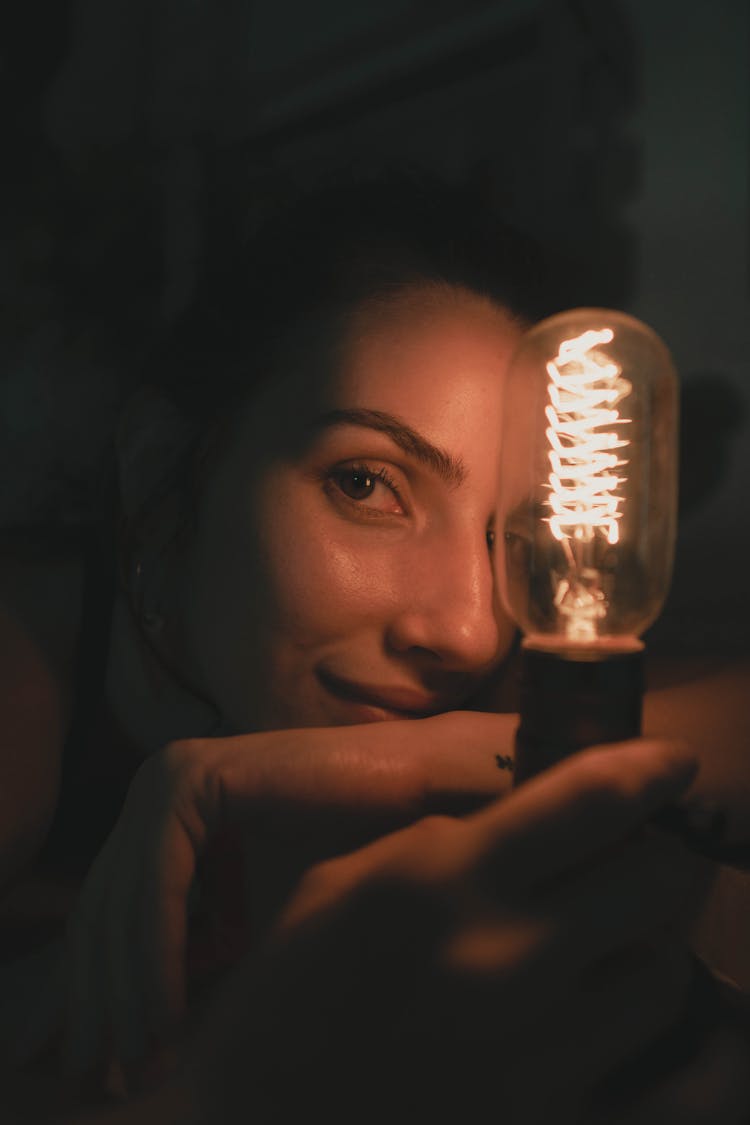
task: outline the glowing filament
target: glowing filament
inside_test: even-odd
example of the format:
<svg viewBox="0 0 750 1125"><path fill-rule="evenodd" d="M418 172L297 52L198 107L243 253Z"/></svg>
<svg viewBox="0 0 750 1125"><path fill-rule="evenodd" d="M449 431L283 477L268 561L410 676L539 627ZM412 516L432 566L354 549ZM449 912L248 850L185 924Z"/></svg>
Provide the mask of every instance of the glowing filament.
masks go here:
<svg viewBox="0 0 750 1125"><path fill-rule="evenodd" d="M621 376L622 369L599 350L599 345L611 342L614 334L610 328L590 330L575 338L561 342L558 355L545 366L551 380L548 389L549 404L545 412L549 424L546 435L550 444L549 505L553 513L548 519L552 533L557 540L574 539L588 541L599 531L611 545L619 541L618 523L622 513L618 510L623 498L615 494L618 486L626 480L614 471L627 463L614 451L630 444L612 428L630 421L620 417L616 404L631 392L631 384Z"/></svg>

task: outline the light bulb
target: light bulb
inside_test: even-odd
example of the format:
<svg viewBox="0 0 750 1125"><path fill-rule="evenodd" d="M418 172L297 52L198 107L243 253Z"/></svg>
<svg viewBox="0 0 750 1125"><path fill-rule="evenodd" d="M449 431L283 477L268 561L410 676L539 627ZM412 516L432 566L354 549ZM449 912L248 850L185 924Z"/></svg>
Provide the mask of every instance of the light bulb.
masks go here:
<svg viewBox="0 0 750 1125"><path fill-rule="evenodd" d="M508 371L502 444L501 488L502 538L498 552L499 582L504 604L524 633L526 700L519 733L519 780L587 742L626 737L640 732L641 634L657 618L670 584L676 526L678 397L676 376L666 346L649 327L622 312L596 308L570 310L543 321L525 335Z"/></svg>

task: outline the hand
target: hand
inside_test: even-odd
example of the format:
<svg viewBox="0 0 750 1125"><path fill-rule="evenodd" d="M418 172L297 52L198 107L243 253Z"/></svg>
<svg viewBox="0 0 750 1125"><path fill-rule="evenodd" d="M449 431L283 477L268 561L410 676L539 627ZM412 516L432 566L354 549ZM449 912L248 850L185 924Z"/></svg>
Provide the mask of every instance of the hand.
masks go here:
<svg viewBox="0 0 750 1125"><path fill-rule="evenodd" d="M643 826L659 807L683 793L695 772L690 756L668 743L644 740L588 751L557 766L501 801L463 820L430 817L350 854L318 865L307 874L263 950L256 950L233 975L199 1030L181 1079L202 1110L201 1121L230 1125L252 1116L260 1125L312 1114L333 1123L481 1120L490 1115L516 1125L575 1121L600 1080L679 1021L692 980L690 956L666 936L693 889L692 862L677 840Z"/></svg>
<svg viewBox="0 0 750 1125"><path fill-rule="evenodd" d="M472 713L452 713L424 720L318 730L299 730L176 743L144 762L131 787L117 825L93 865L70 922L63 974L68 986L65 1050L69 1066L79 1073L91 1069L107 1049L129 1066L143 1059L154 1041L168 1041L186 1007L187 906L197 866L217 836L230 830L238 835L248 862L247 878L253 915L270 917L303 870L322 856L348 849L431 812L465 812L510 789L511 774L496 767L496 754L508 755L515 725L513 717ZM236 908L244 889L236 880L227 890L229 905ZM206 877L201 888L205 899L214 889ZM43 997L52 1015L54 990Z"/></svg>

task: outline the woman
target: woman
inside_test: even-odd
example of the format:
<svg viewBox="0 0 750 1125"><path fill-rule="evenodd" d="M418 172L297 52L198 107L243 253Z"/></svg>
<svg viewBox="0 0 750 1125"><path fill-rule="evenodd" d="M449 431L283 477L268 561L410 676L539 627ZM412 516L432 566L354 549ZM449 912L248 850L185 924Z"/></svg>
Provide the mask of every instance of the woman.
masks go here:
<svg viewBox="0 0 750 1125"><path fill-rule="evenodd" d="M59 801L55 783L73 686L48 671L27 631L9 624L8 637L27 658L28 706L15 706L22 765L5 766L17 814L7 819L4 871L16 873L38 847L58 806L45 858L92 864L68 921L65 947L46 956L43 1000L33 1010L21 975L13 1035L23 1056L58 1036L68 1069L80 1076L115 1059L134 1089L154 1062L176 1074L147 1101L122 1110L137 1120L286 1119L310 1106L334 1119L475 1117L491 1106L502 1075L504 1111L510 1121L575 1120L604 1081L676 1023L688 1002L692 976L687 946L676 938L697 887L693 865L675 840L642 828L651 813L684 794L698 768L692 752L663 739L585 754L508 797L514 721L497 707L514 634L496 594L498 435L505 367L537 303L533 267L514 238L445 198L378 188L319 199L265 229L248 250L249 270L214 284L154 366L162 394L142 396L123 421L117 447L123 526L109 646L83 658L103 676L103 709L80 676ZM713 1112L742 1101L732 1037L713 1070ZM134 776L116 826L105 790L92 790L92 779ZM71 666L64 642L77 628L73 612L53 636L59 666ZM239 959L212 1001L214 978ZM657 1097L679 1097L667 1083Z"/></svg>

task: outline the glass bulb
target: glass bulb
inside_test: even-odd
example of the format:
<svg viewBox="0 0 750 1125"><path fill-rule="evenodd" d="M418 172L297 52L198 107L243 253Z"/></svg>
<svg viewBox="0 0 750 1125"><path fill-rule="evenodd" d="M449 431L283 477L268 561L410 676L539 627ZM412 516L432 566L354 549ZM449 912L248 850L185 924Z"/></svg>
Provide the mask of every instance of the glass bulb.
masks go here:
<svg viewBox="0 0 750 1125"><path fill-rule="evenodd" d="M502 444L501 503L503 540L499 551L500 587L506 607L525 633L525 646L583 657L641 649L640 634L656 619L671 579L676 522L678 397L677 378L665 345L647 325L619 311L590 308L565 311L540 323L527 333L509 368Z"/></svg>

